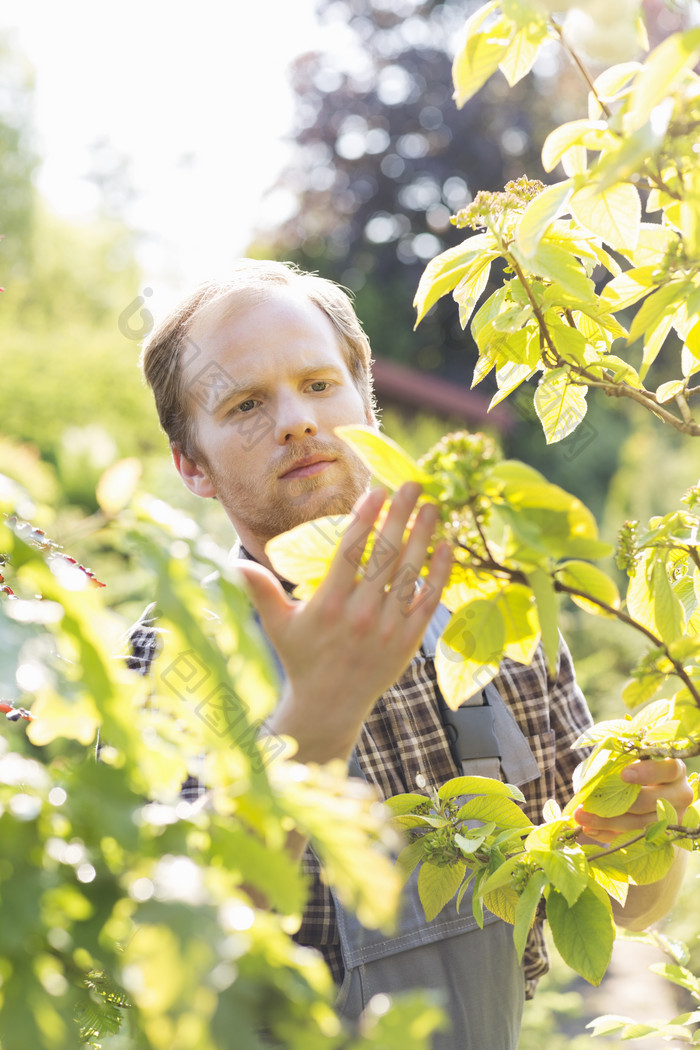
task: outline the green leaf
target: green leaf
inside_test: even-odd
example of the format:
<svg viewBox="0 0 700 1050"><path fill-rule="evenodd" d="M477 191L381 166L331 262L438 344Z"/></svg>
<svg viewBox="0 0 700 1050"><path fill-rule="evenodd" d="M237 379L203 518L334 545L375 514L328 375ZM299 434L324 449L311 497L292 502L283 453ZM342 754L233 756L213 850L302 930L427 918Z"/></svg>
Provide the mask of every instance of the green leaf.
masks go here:
<svg viewBox="0 0 700 1050"><path fill-rule="evenodd" d="M629 337L630 343L638 339L665 317L675 313L687 289L687 282L670 282L654 291L645 301L637 312L630 328Z"/></svg>
<svg viewBox="0 0 700 1050"><path fill-rule="evenodd" d="M586 1024L586 1028L591 1030L593 1036L604 1036L614 1034L621 1031L627 1025L633 1023L631 1018L620 1015L603 1015Z"/></svg>
<svg viewBox="0 0 700 1050"><path fill-rule="evenodd" d="M439 686L448 705L454 709L496 675L502 655L505 638L505 628L501 612L494 602L478 598L462 606L454 612L441 637L436 656L436 667Z"/></svg>
<svg viewBox="0 0 700 1050"><path fill-rule="evenodd" d="M669 801L663 798L657 799L657 819L660 821L666 822L666 824L676 824L678 819L676 811Z"/></svg>
<svg viewBox="0 0 700 1050"><path fill-rule="evenodd" d="M589 876L587 860L581 850L553 850L549 851L531 851L531 855L541 867L556 890L565 897L570 906L576 902L587 885Z"/></svg>
<svg viewBox="0 0 700 1050"><path fill-rule="evenodd" d="M624 848L620 851L623 869L637 885L648 885L659 881L665 877L674 861L675 854L673 846L669 840L652 846L651 842L645 840ZM600 865L604 866L601 858Z"/></svg>
<svg viewBox="0 0 700 1050"><path fill-rule="evenodd" d="M476 798L464 804L460 810L458 815L460 819L491 821L500 827L524 829L531 827L531 822L520 807L512 799L490 795L489 796Z"/></svg>
<svg viewBox="0 0 700 1050"><path fill-rule="evenodd" d="M342 425L334 428L334 432L349 445L376 477L392 491L396 491L404 483L408 481L419 482L429 492L435 489L435 483L402 448L393 441L372 428L359 425Z"/></svg>
<svg viewBox="0 0 700 1050"><path fill-rule="evenodd" d="M466 865L463 861L441 867L425 861L419 870L417 885L420 899L427 920L432 921L452 898L458 890L466 871Z"/></svg>
<svg viewBox="0 0 700 1050"><path fill-rule="evenodd" d="M482 883L480 888L482 893L488 893L503 886L510 885L514 872L523 870L523 855L521 855L511 857L497 867Z"/></svg>
<svg viewBox="0 0 700 1050"><path fill-rule="evenodd" d="M461 327L464 329L469 321L477 302L487 285L491 267L491 255L484 261L480 259L477 264L473 265L461 279L453 292L453 296L459 307L459 316Z"/></svg>
<svg viewBox="0 0 700 1050"><path fill-rule="evenodd" d="M518 901L518 893L510 887L504 886L488 892L483 892L483 903L491 912L508 923L514 924L515 920L515 914Z"/></svg>
<svg viewBox="0 0 700 1050"><path fill-rule="evenodd" d="M658 266L663 260L672 245L677 244L679 237L678 233L667 226L656 223L649 223L641 222L639 240L634 250L621 253L631 262L634 267Z"/></svg>
<svg viewBox="0 0 700 1050"><path fill-rule="evenodd" d="M571 197L570 206L576 220L612 247L619 249L634 249L638 240L641 218L641 201L636 187L627 183L615 184L601 193L596 183L589 183L580 189Z"/></svg>
<svg viewBox="0 0 700 1050"><path fill-rule="evenodd" d="M611 372L613 381L619 383L624 383L636 389L643 389L643 384L638 374L632 366L615 355L602 355L598 360L595 367L600 367Z"/></svg>
<svg viewBox="0 0 700 1050"><path fill-rule="evenodd" d="M491 832L480 829L472 832L469 836L456 832L454 836L454 843L460 849L463 854L468 856L478 850ZM490 829L493 830L493 824Z"/></svg>
<svg viewBox="0 0 700 1050"><path fill-rule="evenodd" d="M673 964L663 963L650 965L650 969L671 982L690 991L695 997L700 998L700 980L691 971L684 967Z"/></svg>
<svg viewBox="0 0 700 1050"><path fill-rule="evenodd" d="M658 403L662 404L673 399L677 395L683 392L685 385L683 381L679 380L673 380L662 384L656 389L656 396Z"/></svg>
<svg viewBox="0 0 700 1050"><path fill-rule="evenodd" d="M572 382L568 369L561 368L546 372L540 381L534 396L535 409L543 427L547 443L556 443L575 430L585 415L587 410L586 387Z"/></svg>
<svg viewBox="0 0 700 1050"><path fill-rule="evenodd" d="M424 855L424 840L420 838L404 847L399 853L396 861L397 867L404 883L406 882L411 874L422 860Z"/></svg>
<svg viewBox="0 0 700 1050"><path fill-rule="evenodd" d="M618 140L610 131L605 121L580 119L566 123L558 127L549 134L545 140L542 150L542 164L545 171L550 172L563 157L570 148L577 145L581 145L590 150L597 151L615 146Z"/></svg>
<svg viewBox="0 0 700 1050"><path fill-rule="evenodd" d="M680 694L674 699L670 714L671 719L678 720L681 726L682 730L685 734L700 733L700 709L690 696Z"/></svg>
<svg viewBox="0 0 700 1050"><path fill-rule="evenodd" d="M640 62L633 61L614 65L600 73L594 82L595 95L602 101L615 101L630 90L630 80L643 68ZM599 111L595 98L591 92L590 101Z"/></svg>
<svg viewBox="0 0 700 1050"><path fill-rule="evenodd" d="M535 374L535 369L528 364L518 364L514 362L508 362L496 370L497 393L492 398L489 404L489 410L503 400L519 386ZM537 340L537 333L533 333Z"/></svg>
<svg viewBox="0 0 700 1050"><path fill-rule="evenodd" d="M672 86L684 70L692 68L700 53L700 28L696 28L683 33L676 33L664 40L648 57L641 72L636 79L624 116L625 131L634 131L647 121L654 108L668 95Z"/></svg>
<svg viewBox="0 0 700 1050"><path fill-rule="evenodd" d="M489 664L483 664L476 660L468 658L443 643L441 638L435 657L435 666L438 685L448 706L453 710L457 709L463 701L473 695L495 678L498 673L500 661Z"/></svg>
<svg viewBox="0 0 700 1050"><path fill-rule="evenodd" d="M615 149L611 149L602 155L590 174L601 193L616 185L631 185L634 176L645 169L649 160L658 150L662 143L671 109L667 109L665 114L657 114L656 119L645 124L637 130L623 137Z"/></svg>
<svg viewBox="0 0 700 1050"><path fill-rule="evenodd" d="M529 258L534 254L541 239L550 223L564 213L573 191L573 184L571 180L567 180L548 187L528 204L519 223L517 235L517 245L525 258Z"/></svg>
<svg viewBox="0 0 700 1050"><path fill-rule="evenodd" d="M570 560L558 565L555 574L557 579L567 586L583 592L592 598L597 599L613 609L619 608L620 598L617 586L611 578L601 570L587 562L576 560ZM599 615L612 616L593 602L579 596L571 595L572 601L587 612Z"/></svg>
<svg viewBox="0 0 700 1050"><path fill-rule="evenodd" d="M650 265L646 265L631 269L613 278L605 287L600 298L601 306L605 309L612 311L622 310L638 301L657 287L652 279L657 267Z"/></svg>
<svg viewBox="0 0 700 1050"><path fill-rule="evenodd" d="M605 747L598 746L594 751L584 762L581 767L580 784L573 798L569 801L564 810L564 816L568 818L580 804L586 805L589 797L610 775L620 772L630 761L629 756L612 751Z"/></svg>
<svg viewBox="0 0 700 1050"><path fill-rule="evenodd" d="M464 277L475 260L486 262L497 255L496 244L492 234L487 232L470 237L460 244L442 253L429 262L420 279L413 304L417 311L416 327L435 303L444 295L455 288ZM484 253L488 253L485 260Z"/></svg>
<svg viewBox="0 0 700 1050"><path fill-rule="evenodd" d="M524 802L524 796L518 787L487 777L474 775L454 778L444 783L438 790L438 797L443 800L452 799L464 795L487 796L505 797Z"/></svg>
<svg viewBox="0 0 700 1050"><path fill-rule="evenodd" d="M540 871L535 871L530 878L516 905L513 937L518 958L522 959L526 944L528 935L534 921L543 890L548 881L546 873Z"/></svg>
<svg viewBox="0 0 700 1050"><path fill-rule="evenodd" d="M622 694L622 699L626 706L633 708L651 699L655 694L664 679L663 673L653 673L636 678L629 682L624 688Z"/></svg>
<svg viewBox="0 0 700 1050"><path fill-rule="evenodd" d="M558 621L558 604L551 577L542 569L536 569L528 573L528 582L535 596L542 637L542 642L549 671L553 676L557 665L559 646Z"/></svg>
<svg viewBox="0 0 700 1050"><path fill-rule="evenodd" d="M495 11L498 5L494 3L489 3L479 8L468 20L465 27L466 40L464 45L457 53L452 64L452 76L454 87L454 100L460 109L483 85L496 70L505 56L512 39L512 23L507 18L501 18L490 30L482 32L477 31L491 12Z"/></svg>
<svg viewBox="0 0 700 1050"><path fill-rule="evenodd" d="M506 77L508 84L512 87L527 74L532 67L537 57L541 44L549 37L546 22L537 24L529 24L518 31L510 44L504 56L499 63L499 67Z"/></svg>
<svg viewBox="0 0 700 1050"><path fill-rule="evenodd" d="M524 270L547 278L553 281L577 302L592 302L594 297L594 286L592 281L586 276L574 255L566 248L561 247L549 236L541 239L532 253L526 257L516 244L509 249L513 257Z"/></svg>
<svg viewBox="0 0 700 1050"><path fill-rule="evenodd" d="M496 602L503 618L505 634L504 654L511 659L526 665L530 664L538 645L540 637L539 621L536 604L534 597L530 589L520 584L511 584L498 595Z"/></svg>
<svg viewBox="0 0 700 1050"><path fill-rule="evenodd" d="M585 804L587 810L603 817L613 817L626 813L634 803L641 789L640 785L623 781L618 773L614 772L609 775L587 796Z"/></svg>
<svg viewBox="0 0 700 1050"><path fill-rule="evenodd" d="M554 889L550 890L547 900L547 915L555 945L561 956L568 965L593 985L599 985L610 962L615 933L610 903L588 886L582 893L574 905L570 906L565 897Z"/></svg>
<svg viewBox="0 0 700 1050"><path fill-rule="evenodd" d="M636 574L631 578L626 598L628 611L634 619L668 643L681 636L683 632L685 619L682 605L675 593L665 565L665 558L652 550L647 552L643 562L638 566Z"/></svg>
<svg viewBox="0 0 700 1050"><path fill-rule="evenodd" d="M392 814L396 816L414 812L417 807L424 806L428 799L425 795L414 793L406 793L389 797L384 801L384 805L391 810Z"/></svg>

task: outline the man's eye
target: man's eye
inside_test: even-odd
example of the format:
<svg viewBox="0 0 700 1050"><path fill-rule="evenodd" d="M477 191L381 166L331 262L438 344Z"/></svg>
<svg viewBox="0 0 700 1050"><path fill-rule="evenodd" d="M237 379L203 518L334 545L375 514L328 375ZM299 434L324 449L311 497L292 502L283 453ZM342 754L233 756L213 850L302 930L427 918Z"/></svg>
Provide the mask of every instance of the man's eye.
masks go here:
<svg viewBox="0 0 700 1050"><path fill-rule="evenodd" d="M329 384L328 381L314 381L311 385L311 389L317 392L321 392L328 388Z"/></svg>
<svg viewBox="0 0 700 1050"><path fill-rule="evenodd" d="M249 412L253 408L254 408L256 403L254 399L248 399L238 405L236 410L240 412Z"/></svg>

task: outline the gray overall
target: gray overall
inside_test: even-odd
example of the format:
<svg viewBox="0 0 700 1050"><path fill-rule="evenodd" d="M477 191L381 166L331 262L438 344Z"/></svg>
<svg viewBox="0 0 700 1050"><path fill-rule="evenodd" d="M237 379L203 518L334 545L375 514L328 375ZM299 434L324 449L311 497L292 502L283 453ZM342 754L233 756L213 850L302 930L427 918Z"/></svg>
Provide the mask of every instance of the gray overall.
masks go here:
<svg viewBox="0 0 700 1050"><path fill-rule="evenodd" d="M340 1015L355 1020L374 995L399 993L412 989L431 989L439 993L450 1027L434 1037L433 1050L515 1050L518 1043L524 998L524 976L513 945L512 927L485 909L483 931L471 914L470 893L465 894L458 915L453 899L433 921L427 923L418 896L416 870L404 888L398 928L391 936L363 928L354 914L346 911L334 895L345 974L335 1005ZM471 698L456 712L446 714L446 720L458 726L460 757L464 773L499 777L499 755L504 778L511 783L523 784L541 775L523 734L495 687L487 686L483 694ZM450 613L440 606L423 640L423 655L434 656L436 642ZM470 717L475 731L469 732Z"/></svg>

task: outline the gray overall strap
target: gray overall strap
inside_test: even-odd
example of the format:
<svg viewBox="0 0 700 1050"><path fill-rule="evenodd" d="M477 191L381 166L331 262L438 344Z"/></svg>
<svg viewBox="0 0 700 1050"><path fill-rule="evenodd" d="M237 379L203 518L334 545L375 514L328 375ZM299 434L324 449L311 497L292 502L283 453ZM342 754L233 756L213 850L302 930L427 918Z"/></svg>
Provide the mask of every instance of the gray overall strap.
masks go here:
<svg viewBox="0 0 700 1050"><path fill-rule="evenodd" d="M540 771L529 745L510 710L494 683L490 682L484 688L464 700L458 709L451 710L440 695L442 717L455 759L465 775L481 775L500 778L501 770L507 782L522 785L540 776ZM422 647L425 656L434 658L439 640L451 617L451 612L441 603L430 622L424 636Z"/></svg>

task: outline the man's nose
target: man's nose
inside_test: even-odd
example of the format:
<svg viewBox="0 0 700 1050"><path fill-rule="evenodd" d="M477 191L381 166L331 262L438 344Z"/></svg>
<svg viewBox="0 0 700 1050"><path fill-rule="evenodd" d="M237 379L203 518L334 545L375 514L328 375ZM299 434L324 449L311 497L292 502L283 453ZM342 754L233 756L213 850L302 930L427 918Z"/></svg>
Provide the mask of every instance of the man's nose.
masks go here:
<svg viewBox="0 0 700 1050"><path fill-rule="evenodd" d="M276 430L276 439L279 444L284 444L317 434L318 428L314 415L305 401L294 397L280 399L278 407Z"/></svg>

